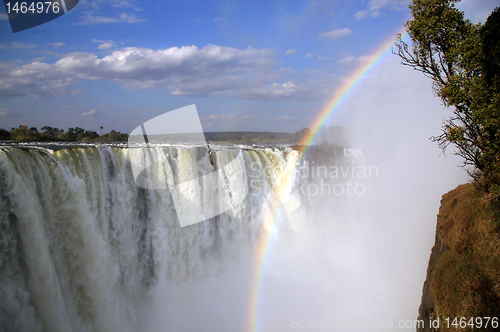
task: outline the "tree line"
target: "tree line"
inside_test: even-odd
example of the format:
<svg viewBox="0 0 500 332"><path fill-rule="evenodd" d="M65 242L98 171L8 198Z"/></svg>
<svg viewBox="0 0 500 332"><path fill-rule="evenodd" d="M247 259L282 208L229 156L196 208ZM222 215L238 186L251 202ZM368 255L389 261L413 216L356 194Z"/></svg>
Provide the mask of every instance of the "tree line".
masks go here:
<svg viewBox="0 0 500 332"><path fill-rule="evenodd" d="M108 133L101 136L95 131L86 130L80 127L70 128L66 131L57 127L43 126L40 131L35 127L29 127L25 125L21 125L17 128L13 128L9 131L0 128L0 140L8 140L24 142L62 141L83 142L128 141L128 134L112 130ZM301 142L312 131L308 128L303 128L295 133L253 132L208 132L204 134L208 141L246 144L262 144L297 143Z"/></svg>
<svg viewBox="0 0 500 332"><path fill-rule="evenodd" d="M262 144L299 143L312 131L308 128L303 128L294 133L262 132L212 132L208 132L204 133L206 140L212 142L223 142L239 144Z"/></svg>
<svg viewBox="0 0 500 332"><path fill-rule="evenodd" d="M106 134L100 135L96 132L78 127L73 128L71 127L66 130L57 128L58 127L44 126L39 130L35 127L29 127L25 125L21 125L17 128L13 128L9 131L4 129L0 129L0 140L8 140L24 142L47 141L59 141L82 142L93 142L116 141L128 141L128 134L113 130Z"/></svg>
<svg viewBox="0 0 500 332"><path fill-rule="evenodd" d="M40 131L35 127L29 127L25 125L21 125L17 128L13 128L9 131L4 129L0 129L0 141L41 142L57 141L90 142L128 141L128 134L112 130L106 134L100 135L95 131L91 131L78 127L70 128L66 131L57 127L43 126ZM208 142L223 142L237 144L300 144L307 137L311 135L316 136L316 132L312 133L310 129L306 127L294 133L266 132L249 131L220 132L204 132L205 138ZM341 145L346 145L345 127L337 126L332 126L328 127L321 127L316 130L321 133L317 141L322 144Z"/></svg>

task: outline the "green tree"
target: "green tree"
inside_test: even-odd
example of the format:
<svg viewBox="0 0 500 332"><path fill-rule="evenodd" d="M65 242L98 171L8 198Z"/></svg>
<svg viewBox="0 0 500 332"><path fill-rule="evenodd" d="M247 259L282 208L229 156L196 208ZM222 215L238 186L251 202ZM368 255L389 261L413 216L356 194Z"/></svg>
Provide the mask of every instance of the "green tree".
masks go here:
<svg viewBox="0 0 500 332"><path fill-rule="evenodd" d="M77 134L75 132L75 128L70 127L62 136L63 140L68 141L76 141L76 138Z"/></svg>
<svg viewBox="0 0 500 332"><path fill-rule="evenodd" d="M412 41L412 49L404 42L400 35L397 40L395 52L402 60L402 64L413 68L432 80L435 91L446 106L453 108L453 116L445 121L442 134L432 138L444 151L451 143L455 146L457 154L463 158L463 166L473 166L467 170L474 179L485 185L485 189L493 189L496 193L500 193L500 140L498 72L499 57L498 46L498 8L490 16L484 26L472 23L464 18L463 13L455 8L455 4L461 0L414 0L410 6L414 18L406 23L407 31Z"/></svg>
<svg viewBox="0 0 500 332"><path fill-rule="evenodd" d="M92 141L97 138L99 137L99 133L98 135L97 132L93 131L85 131L84 138L87 138L86 142L87 141Z"/></svg>
<svg viewBox="0 0 500 332"><path fill-rule="evenodd" d="M43 134L48 134L53 135L54 133L54 128L49 126L45 126L41 128Z"/></svg>
<svg viewBox="0 0 500 332"><path fill-rule="evenodd" d="M23 125L21 125L17 128L11 128L11 130L10 134L12 139L16 141L27 141L28 139L28 133L27 126Z"/></svg>
<svg viewBox="0 0 500 332"><path fill-rule="evenodd" d="M302 142L303 139L311 133L311 130L309 128L305 127L306 128L303 128L297 132L296 131L297 136L297 140L298 142Z"/></svg>
<svg viewBox="0 0 500 332"><path fill-rule="evenodd" d="M485 162L484 175L486 184L492 187L497 196L500 196L500 102L500 7L497 7L488 18L485 24L480 31L480 35L482 46L481 68L483 75L482 85L481 86L484 92L482 101L485 118L485 129L488 134L488 140L483 152Z"/></svg>
<svg viewBox="0 0 500 332"><path fill-rule="evenodd" d="M11 138L11 136L10 132L4 129L0 129L0 140L10 140Z"/></svg>
<svg viewBox="0 0 500 332"><path fill-rule="evenodd" d="M242 137L242 143L245 144L253 144L254 142L253 138L251 134L247 134Z"/></svg>
<svg viewBox="0 0 500 332"><path fill-rule="evenodd" d="M85 131L83 128L77 127L74 128L70 127L62 136L63 139L67 141L76 141L82 139L84 136Z"/></svg>
<svg viewBox="0 0 500 332"><path fill-rule="evenodd" d="M108 138L106 138L110 141L118 141L119 139L119 133L114 130L111 130L108 134Z"/></svg>
<svg viewBox="0 0 500 332"><path fill-rule="evenodd" d="M25 125L21 125L17 128L13 128L11 131L11 137L16 141L28 141L32 139L33 137L33 131L32 131Z"/></svg>

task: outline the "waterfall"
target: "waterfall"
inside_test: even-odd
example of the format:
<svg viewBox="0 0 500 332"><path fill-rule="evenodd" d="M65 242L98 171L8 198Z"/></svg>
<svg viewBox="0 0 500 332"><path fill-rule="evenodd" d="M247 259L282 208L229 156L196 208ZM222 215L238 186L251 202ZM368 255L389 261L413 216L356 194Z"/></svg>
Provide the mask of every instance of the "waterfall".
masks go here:
<svg viewBox="0 0 500 332"><path fill-rule="evenodd" d="M276 189L284 180L281 171L290 163L299 163L299 153L288 147L213 146L210 153L205 146L156 146L152 151L161 163L154 164L161 172L158 178L169 186L177 184L178 190L149 189L137 185L130 160L140 149L109 145L82 145L55 149L38 146L5 146L0 148L0 299L0 325L7 331L138 331L136 309L153 285L166 280L182 282L215 273L226 262L236 260L252 250L264 228L262 222L271 211ZM298 190L302 178L296 172L291 180L293 185L283 198L279 225L282 232L298 231L304 221L304 198ZM198 213L196 209L206 210L215 205L214 197L231 197L232 208L208 219L182 228L178 216ZM206 176L229 164L233 165L224 172L225 186ZM238 155L242 158L240 163L230 163ZM184 200L176 200L174 195L181 195Z"/></svg>

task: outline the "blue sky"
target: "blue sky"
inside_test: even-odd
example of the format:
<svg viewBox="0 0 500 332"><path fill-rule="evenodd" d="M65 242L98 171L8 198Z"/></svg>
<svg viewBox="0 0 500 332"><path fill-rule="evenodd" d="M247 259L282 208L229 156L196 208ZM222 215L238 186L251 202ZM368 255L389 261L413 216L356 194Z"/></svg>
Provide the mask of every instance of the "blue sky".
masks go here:
<svg viewBox="0 0 500 332"><path fill-rule="evenodd" d="M145 1L123 0L82 0L71 12L49 23L13 34L3 7L0 16L0 128L8 129L24 124L40 128L45 125L65 128L77 126L98 131L99 126L129 133L139 124L165 112L196 103L204 131L244 130L293 132L310 125L337 88L378 46L393 36L410 17L407 0L328 1ZM457 6L474 22L484 21L496 4L494 0L467 0ZM341 124L349 113L349 101L331 122ZM410 70L393 61L383 69L397 73ZM435 98L424 91L421 98ZM389 91L379 99L391 98Z"/></svg>

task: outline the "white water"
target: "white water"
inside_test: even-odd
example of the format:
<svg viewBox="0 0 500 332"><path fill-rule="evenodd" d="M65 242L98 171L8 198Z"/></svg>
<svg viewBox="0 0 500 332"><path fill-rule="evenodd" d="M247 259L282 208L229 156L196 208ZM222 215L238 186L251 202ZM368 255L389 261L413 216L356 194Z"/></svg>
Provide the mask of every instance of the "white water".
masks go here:
<svg viewBox="0 0 500 332"><path fill-rule="evenodd" d="M287 163L297 163L298 153L290 149L242 149L246 178L241 178L242 170L226 170L232 197L236 196L245 180L249 192L245 199L234 209L203 222L181 228L170 191L144 189L136 186L128 156L140 150L108 146L87 147L54 151L42 148L18 148L6 147L0 150L0 225L1 229L0 294L0 331L144 331L157 317L151 317L151 304L161 299L162 285L175 285L179 287L227 277L246 266L238 262L251 259L251 251L262 231L262 221L271 208L275 188L282 180L279 175ZM161 146L153 149L164 162L158 165L166 182L190 184L181 188L180 193L189 199L181 200L185 205L176 207L188 214L205 202L212 202L220 184L191 180L214 171L206 148ZM281 228L285 232L300 230L304 210L299 193L294 189L285 196ZM223 166L233 159L238 148L214 148L213 164ZM152 326L156 331L175 330L190 331L186 322L171 319L164 327ZM232 286L244 293L249 284L241 280ZM170 305L169 315L181 309L178 305ZM195 322L204 315L199 313L189 319Z"/></svg>
<svg viewBox="0 0 500 332"><path fill-rule="evenodd" d="M154 150L158 171L168 183L191 183L182 193L194 203L212 202L221 187L219 183L205 183L202 176L228 164L241 148L249 193L237 208L206 221L180 228L176 207L188 214L200 205L176 206L169 190L149 190L136 186L128 156L139 151L121 147L88 145L55 151L27 146L22 149L5 147L0 152L1 227L0 296L0 331L78 331L219 332L248 331L249 319L257 322L257 331L293 331L307 329L309 322L355 321L360 331L386 331L385 327L359 325L360 317L376 322L415 319L435 222L440 188L426 195L443 173L430 165L416 168L433 175L423 183L411 180L416 171L412 163L422 157L417 147L410 150L405 167L384 155L366 155L354 151L327 153L320 150L310 154L295 175L294 185L283 199L283 206L266 257L256 317L249 317L254 271L254 251L266 216L270 213L275 188L283 183L282 171L288 163L296 163L298 152L283 148L215 147L211 163L206 149L201 147L157 146ZM362 195L314 193L315 188L321 188L322 180L331 185L363 184L365 190ZM242 173L235 169L226 172L231 194L238 195ZM318 176L323 165L336 166L341 179ZM313 331L351 331L352 327L333 327L316 324ZM358 167L376 166L379 172L360 172ZM423 228L430 232L422 241ZM199 183L189 181L200 176Z"/></svg>

